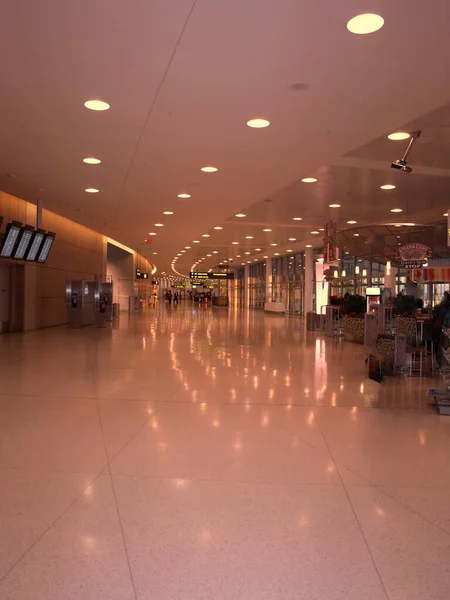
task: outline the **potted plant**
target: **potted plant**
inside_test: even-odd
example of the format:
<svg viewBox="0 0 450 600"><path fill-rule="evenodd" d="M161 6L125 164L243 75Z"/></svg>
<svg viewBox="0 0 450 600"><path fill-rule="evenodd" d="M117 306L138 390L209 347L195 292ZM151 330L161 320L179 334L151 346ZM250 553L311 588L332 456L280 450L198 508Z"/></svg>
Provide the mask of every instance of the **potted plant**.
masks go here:
<svg viewBox="0 0 450 600"><path fill-rule="evenodd" d="M343 332L345 340L362 344L364 341L364 318L363 318L366 308L366 301L364 297L358 294L354 295L347 294L344 299L343 306L343 311L345 315L343 321Z"/></svg>

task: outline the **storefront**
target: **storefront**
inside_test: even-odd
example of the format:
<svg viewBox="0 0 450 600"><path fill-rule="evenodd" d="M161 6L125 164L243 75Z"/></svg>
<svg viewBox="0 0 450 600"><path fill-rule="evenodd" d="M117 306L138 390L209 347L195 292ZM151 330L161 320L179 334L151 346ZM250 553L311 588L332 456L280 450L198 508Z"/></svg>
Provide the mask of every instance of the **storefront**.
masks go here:
<svg viewBox="0 0 450 600"><path fill-rule="evenodd" d="M249 265L249 279L248 283L249 289L249 307L254 309L263 310L265 301L266 273L266 262L260 262Z"/></svg>
<svg viewBox="0 0 450 600"><path fill-rule="evenodd" d="M291 314L304 315L305 266L305 259L304 252L272 258L272 301L277 302L284 302L287 312Z"/></svg>

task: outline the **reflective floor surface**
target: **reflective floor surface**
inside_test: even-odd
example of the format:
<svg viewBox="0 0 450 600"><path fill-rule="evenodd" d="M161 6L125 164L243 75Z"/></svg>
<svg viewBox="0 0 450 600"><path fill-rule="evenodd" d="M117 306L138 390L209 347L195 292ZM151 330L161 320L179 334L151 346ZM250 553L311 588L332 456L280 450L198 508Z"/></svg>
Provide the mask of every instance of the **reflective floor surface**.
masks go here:
<svg viewBox="0 0 450 600"><path fill-rule="evenodd" d="M427 404L426 391L431 381L390 379L381 385L367 380L361 346L324 339L323 335L304 331L304 321L252 312L161 306L137 316L123 315L113 328L73 330L60 328L0 338L1 361L0 432L0 599L5 600L179 600L448 600L450 593L450 417L440 417Z"/></svg>

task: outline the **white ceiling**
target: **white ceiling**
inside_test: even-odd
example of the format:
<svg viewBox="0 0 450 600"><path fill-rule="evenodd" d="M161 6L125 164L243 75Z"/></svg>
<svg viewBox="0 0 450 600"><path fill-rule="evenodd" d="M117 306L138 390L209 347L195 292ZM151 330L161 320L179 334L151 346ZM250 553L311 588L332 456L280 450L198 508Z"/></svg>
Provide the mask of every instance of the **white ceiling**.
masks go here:
<svg viewBox="0 0 450 600"><path fill-rule="evenodd" d="M351 218L367 223L390 220L391 201L402 207L409 218L436 220L446 206L449 109L436 110L450 103L450 13L447 0L425 3L421 0L340 0L227 0L136 0L131 3L114 0L72 3L44 0L40 2L5 0L0 5L1 109L0 188L34 202L40 195L46 207L144 252L163 271L169 271L171 258L187 245L191 246L176 267L185 274L199 257L219 251L201 265L207 268L243 252L268 247L272 241L286 250L288 237L297 237L298 245L335 213L341 227ZM393 172L388 164L401 156L406 143L385 140L386 133L414 124L422 114L423 143L412 151L410 163L419 165L411 175ZM378 33L355 37L346 30L347 19L367 10L383 15L386 24ZM100 114L86 110L82 104L92 97L110 102L111 110ZM256 115L271 120L269 129L251 130L245 122ZM81 159L92 154L103 160L100 166L86 166ZM395 192L381 192L378 186L391 181L397 185ZM200 167L211 164L220 168L215 174L201 173ZM142 244L149 231L158 231L151 246ZM302 184L301 177L317 175L318 184ZM343 207L332 212L327 205L338 198ZM292 91L292 83L305 83L306 90ZM85 194L85 187L99 187L100 194ZM187 201L176 198L181 191L193 194ZM243 211L247 219L234 219L234 213ZM305 219L297 225L291 219L298 215ZM162 216L164 210L174 211L174 216ZM262 234L264 227L273 229L272 234ZM225 228L218 232L211 228L220 224ZM158 221L166 226L155 230Z"/></svg>

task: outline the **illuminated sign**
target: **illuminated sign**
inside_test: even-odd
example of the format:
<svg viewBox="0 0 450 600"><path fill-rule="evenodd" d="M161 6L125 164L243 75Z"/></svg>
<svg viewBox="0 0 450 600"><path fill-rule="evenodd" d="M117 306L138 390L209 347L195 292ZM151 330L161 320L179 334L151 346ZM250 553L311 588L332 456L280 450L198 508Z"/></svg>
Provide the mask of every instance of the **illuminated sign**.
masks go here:
<svg viewBox="0 0 450 600"><path fill-rule="evenodd" d="M230 280L234 279L234 273L230 272L190 272L190 279L200 280L203 279L214 279L218 280L223 279Z"/></svg>
<svg viewBox="0 0 450 600"><path fill-rule="evenodd" d="M425 264L426 264L432 253L429 247L419 243L409 243L402 246L397 250L396 258L400 260L403 267L407 269L420 269Z"/></svg>
<svg viewBox="0 0 450 600"><path fill-rule="evenodd" d="M141 272L141 270L137 268L136 271L136 279L143 279L147 280L149 277L149 276L148 272L144 273L145 272Z"/></svg>
<svg viewBox="0 0 450 600"><path fill-rule="evenodd" d="M48 233L45 237L42 245L39 251L36 261L37 262L42 264L46 262L49 253L54 241L55 237L55 233Z"/></svg>
<svg viewBox="0 0 450 600"><path fill-rule="evenodd" d="M34 232L31 243L29 246L27 251L25 255L25 260L31 262L35 261L39 251L44 238L45 232L44 230L39 229Z"/></svg>
<svg viewBox="0 0 450 600"><path fill-rule="evenodd" d="M369 296L380 296L381 294L381 288L379 287L370 287L366 288L366 295Z"/></svg>
<svg viewBox="0 0 450 600"><path fill-rule="evenodd" d="M33 227L26 227L21 230L21 232L18 243L13 254L13 258L19 260L23 260L26 252L31 242L33 235Z"/></svg>
<svg viewBox="0 0 450 600"><path fill-rule="evenodd" d="M16 222L12 222L7 225L6 231L3 238L0 252L0 256L5 258L9 258L11 257L16 244L18 240L21 229L21 223Z"/></svg>

